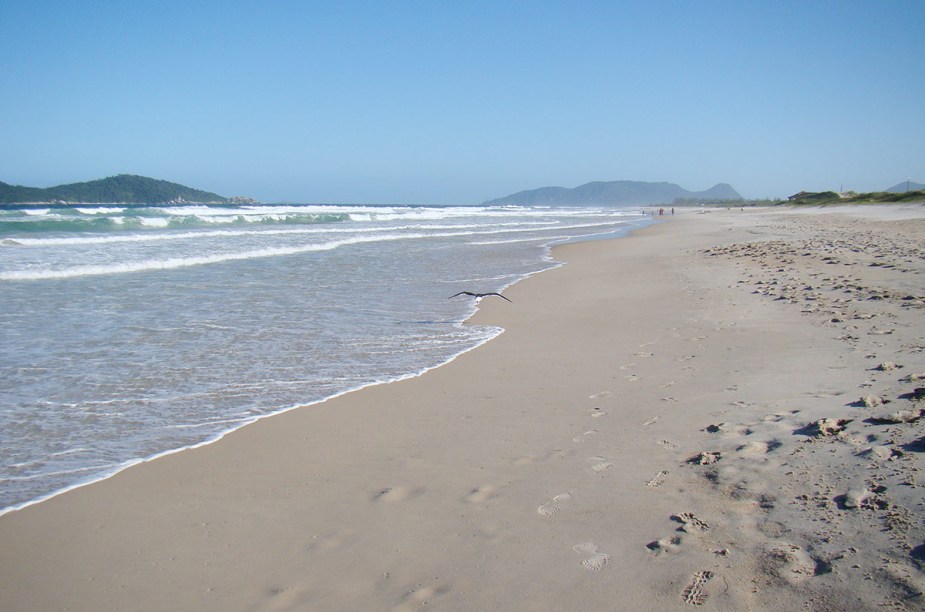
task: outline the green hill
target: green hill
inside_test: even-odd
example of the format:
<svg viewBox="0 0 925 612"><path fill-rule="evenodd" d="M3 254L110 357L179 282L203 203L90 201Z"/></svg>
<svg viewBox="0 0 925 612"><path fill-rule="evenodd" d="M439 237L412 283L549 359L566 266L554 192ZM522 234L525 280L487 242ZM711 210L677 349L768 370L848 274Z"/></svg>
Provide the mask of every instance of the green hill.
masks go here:
<svg viewBox="0 0 925 612"><path fill-rule="evenodd" d="M6 204L19 203L73 204L100 203L154 204L204 203L209 204L227 203L229 199L219 195L162 180L133 175L124 174L102 179L47 188L40 188L10 185L0 182L0 203Z"/></svg>

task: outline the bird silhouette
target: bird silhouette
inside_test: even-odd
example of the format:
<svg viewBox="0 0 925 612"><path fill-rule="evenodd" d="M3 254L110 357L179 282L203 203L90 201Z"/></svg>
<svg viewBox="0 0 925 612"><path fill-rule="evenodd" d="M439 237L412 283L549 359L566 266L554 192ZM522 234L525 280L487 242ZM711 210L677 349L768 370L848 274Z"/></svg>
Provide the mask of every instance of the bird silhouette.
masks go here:
<svg viewBox="0 0 925 612"><path fill-rule="evenodd" d="M482 293L476 293L468 291L461 291L447 299L451 299L461 295L467 295L478 298L482 298L488 296L497 296L502 298L509 302L512 301L501 294L496 292Z"/></svg>

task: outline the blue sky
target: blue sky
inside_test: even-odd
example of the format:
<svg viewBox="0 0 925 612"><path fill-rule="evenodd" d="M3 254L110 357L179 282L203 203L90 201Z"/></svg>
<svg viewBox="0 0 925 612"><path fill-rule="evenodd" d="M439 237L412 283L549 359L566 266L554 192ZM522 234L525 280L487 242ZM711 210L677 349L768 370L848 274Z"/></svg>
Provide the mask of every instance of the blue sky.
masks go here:
<svg viewBox="0 0 925 612"><path fill-rule="evenodd" d="M549 184L572 187L594 180L670 181L695 191L726 181L748 198L779 197L801 190L881 190L908 178L925 183L925 1L836 1L460 2L160 1L156 2L0 0L0 181L43 187L128 173L160 178L227 195L248 195L264 201L362 203L469 204Z"/></svg>

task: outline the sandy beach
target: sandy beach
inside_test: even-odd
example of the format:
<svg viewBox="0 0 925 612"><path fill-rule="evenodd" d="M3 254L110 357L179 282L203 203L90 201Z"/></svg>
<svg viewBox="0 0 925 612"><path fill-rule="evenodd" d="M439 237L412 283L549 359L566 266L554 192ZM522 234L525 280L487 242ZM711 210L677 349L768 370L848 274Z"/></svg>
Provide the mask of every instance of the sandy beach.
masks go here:
<svg viewBox="0 0 925 612"><path fill-rule="evenodd" d="M504 327L502 336L418 378L377 386L259 421L207 446L169 455L0 518L0 610L681 610L925 608L925 482L918 483L925 458L925 205L697 212L689 209L626 238L562 245L553 255L567 264L522 281L504 292L511 302L487 298L470 324Z"/></svg>

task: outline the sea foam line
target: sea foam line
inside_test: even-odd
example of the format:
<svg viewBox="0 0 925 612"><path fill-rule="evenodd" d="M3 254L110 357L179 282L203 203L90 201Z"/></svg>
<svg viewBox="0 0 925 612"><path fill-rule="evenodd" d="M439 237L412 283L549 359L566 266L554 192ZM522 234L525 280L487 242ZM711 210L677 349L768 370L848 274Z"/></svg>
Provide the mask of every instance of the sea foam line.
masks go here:
<svg viewBox="0 0 925 612"><path fill-rule="evenodd" d="M419 230L449 230L484 228L484 224L463 224L445 225L411 224L400 226L325 228L261 229L193 231L181 231L119 235L62 237L50 238L33 238L19 237L0 240L0 245L7 246L45 247L50 246L72 246L181 240L190 240L202 238L221 238L257 236L314 235L322 234L371 233L394 231ZM543 226L556 225L554 221L548 222L513 222L492 224L496 227L513 226Z"/></svg>
<svg viewBox="0 0 925 612"><path fill-rule="evenodd" d="M614 225L615 221L602 223L544 227L540 230L522 227L475 231L427 233L383 234L371 236L359 236L347 239L330 241L325 243L287 247L271 247L234 253L153 260L116 264L86 265L57 269L29 269L0 272L0 281L56 280L81 277L130 273L159 270L165 270L235 261L332 250L342 246L373 242L430 238L440 238L551 230L576 229Z"/></svg>
<svg viewBox="0 0 925 612"><path fill-rule="evenodd" d="M118 274L157 270L164 270L241 260L290 255L311 252L332 250L345 245L381 241L409 239L427 237L427 234L402 234L404 235L364 236L318 244L306 245L295 247L275 247L218 255L173 258L120 264L88 265L59 269L27 270L8 271L0 273L0 280L10 281L62 279L89 276Z"/></svg>

